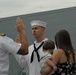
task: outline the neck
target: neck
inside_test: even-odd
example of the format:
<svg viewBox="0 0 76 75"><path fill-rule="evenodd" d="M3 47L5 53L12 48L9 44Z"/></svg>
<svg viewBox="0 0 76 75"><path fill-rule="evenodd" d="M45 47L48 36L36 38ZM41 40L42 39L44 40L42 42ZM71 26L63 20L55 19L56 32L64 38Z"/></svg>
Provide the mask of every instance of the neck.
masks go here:
<svg viewBox="0 0 76 75"><path fill-rule="evenodd" d="M48 49L49 50L43 49L43 52L46 53L50 53L50 50Z"/></svg>
<svg viewBox="0 0 76 75"><path fill-rule="evenodd" d="M44 40L44 37L39 37L41 38L37 38L36 41L38 43Z"/></svg>

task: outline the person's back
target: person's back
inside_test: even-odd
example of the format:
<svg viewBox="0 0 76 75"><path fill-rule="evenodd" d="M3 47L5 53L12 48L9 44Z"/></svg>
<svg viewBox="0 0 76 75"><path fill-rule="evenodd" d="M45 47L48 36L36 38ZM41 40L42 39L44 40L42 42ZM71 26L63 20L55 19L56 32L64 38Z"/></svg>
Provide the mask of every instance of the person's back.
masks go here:
<svg viewBox="0 0 76 75"><path fill-rule="evenodd" d="M54 55L53 55L53 61L55 61L56 62L57 61L57 64L56 64L59 69L58 70L55 74L60 74L60 75L65 74L65 75L76 75L76 52L72 46L70 36L69 33L66 30L60 30L59 32L56 33L56 35L55 35L55 41L58 49L57 51L55 51ZM56 58L58 59L58 61L57 60L54 60ZM57 56L57 57L56 56Z"/></svg>
<svg viewBox="0 0 76 75"><path fill-rule="evenodd" d="M56 65L58 67L58 70L53 74L52 75L62 75L62 74L65 74L65 75L75 75L76 74L76 59L74 63L73 58L72 58L72 53L70 53L70 58L68 59L67 56L65 55L65 52L62 49L58 50L59 56L60 56L59 62L57 63L57 65ZM75 57L76 57L76 54L75 54ZM76 53L76 52L75 53Z"/></svg>
<svg viewBox="0 0 76 75"><path fill-rule="evenodd" d="M71 41L70 36L68 32L69 31L67 31L63 29L64 30L60 30L60 31L56 33L55 37L55 41L57 48L56 52L55 50L52 56L52 61L58 68L58 70L54 73L51 75L76 75L76 52L73 47ZM52 71L52 67L51 69L52 66L51 65L50 62L52 62L47 60L48 65L50 65L50 66L48 66L45 68L41 69L41 74L45 74L44 73L46 74Z"/></svg>

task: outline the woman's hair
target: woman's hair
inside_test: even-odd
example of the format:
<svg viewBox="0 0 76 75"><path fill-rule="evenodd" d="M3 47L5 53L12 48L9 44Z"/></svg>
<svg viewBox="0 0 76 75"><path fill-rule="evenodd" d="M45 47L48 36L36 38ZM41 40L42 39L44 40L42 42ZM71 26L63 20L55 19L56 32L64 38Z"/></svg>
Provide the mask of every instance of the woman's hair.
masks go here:
<svg viewBox="0 0 76 75"><path fill-rule="evenodd" d="M59 48L63 50L64 50L65 53L69 61L69 52L73 53L72 54L72 56L75 63L75 58L74 49L71 42L70 36L68 32L69 31L67 31L63 29L64 30L60 30L60 31L56 33L55 37L55 41L57 48Z"/></svg>

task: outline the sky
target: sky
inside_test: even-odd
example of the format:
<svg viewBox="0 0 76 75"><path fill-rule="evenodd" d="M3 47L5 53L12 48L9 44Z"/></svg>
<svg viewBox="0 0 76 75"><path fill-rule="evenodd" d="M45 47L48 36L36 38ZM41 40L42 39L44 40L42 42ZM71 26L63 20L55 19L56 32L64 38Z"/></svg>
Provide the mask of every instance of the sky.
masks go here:
<svg viewBox="0 0 76 75"><path fill-rule="evenodd" d="M7 17L20 15L34 13L38 12L42 12L45 11L43 12L47 11L61 9L71 7L76 7L76 0L0 0L0 18L4 18Z"/></svg>

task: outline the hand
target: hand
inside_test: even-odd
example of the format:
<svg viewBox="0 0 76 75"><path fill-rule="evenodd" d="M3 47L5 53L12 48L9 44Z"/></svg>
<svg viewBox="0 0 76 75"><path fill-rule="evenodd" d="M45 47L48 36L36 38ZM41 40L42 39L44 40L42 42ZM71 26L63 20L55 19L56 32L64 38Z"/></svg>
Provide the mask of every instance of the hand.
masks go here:
<svg viewBox="0 0 76 75"><path fill-rule="evenodd" d="M17 35L15 40L17 43L21 43L20 35Z"/></svg>
<svg viewBox="0 0 76 75"><path fill-rule="evenodd" d="M40 74L42 75L46 75L50 73L52 69L51 68L48 64L46 67L42 67L40 71Z"/></svg>
<svg viewBox="0 0 76 75"><path fill-rule="evenodd" d="M19 33L22 33L20 32L24 31L24 26L21 18L19 17L17 17L16 22L16 28Z"/></svg>
<svg viewBox="0 0 76 75"><path fill-rule="evenodd" d="M57 71L57 67L55 66L53 67L54 71Z"/></svg>

